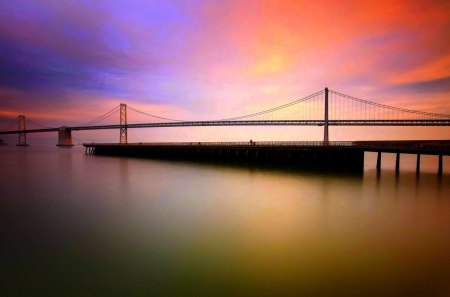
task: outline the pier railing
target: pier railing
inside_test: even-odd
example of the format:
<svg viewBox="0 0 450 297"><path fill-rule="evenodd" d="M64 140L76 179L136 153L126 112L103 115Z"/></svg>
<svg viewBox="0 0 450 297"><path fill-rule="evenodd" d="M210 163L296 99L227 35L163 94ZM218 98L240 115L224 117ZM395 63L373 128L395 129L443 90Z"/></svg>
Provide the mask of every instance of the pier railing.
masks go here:
<svg viewBox="0 0 450 297"><path fill-rule="evenodd" d="M268 146L272 147L281 146L298 146L313 147L336 146L354 146L354 142L350 141L332 141L328 142L318 141L250 141L244 141L240 142L157 142L145 143L143 142L135 143L119 144L122 146L137 146L141 145L162 146L194 146L192 145L201 146ZM117 146L117 143L84 143L83 146Z"/></svg>

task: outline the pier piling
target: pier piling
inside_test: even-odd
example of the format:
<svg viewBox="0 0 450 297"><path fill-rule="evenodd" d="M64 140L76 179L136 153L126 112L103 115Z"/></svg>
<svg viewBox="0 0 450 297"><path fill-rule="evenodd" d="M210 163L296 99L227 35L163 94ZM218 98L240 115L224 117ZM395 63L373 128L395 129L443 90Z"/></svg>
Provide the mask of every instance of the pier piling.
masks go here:
<svg viewBox="0 0 450 297"><path fill-rule="evenodd" d="M377 171L380 171L381 169L381 151L379 151L377 155L377 163L376 167Z"/></svg>
<svg viewBox="0 0 450 297"><path fill-rule="evenodd" d="M396 173L398 173L400 168L400 154L401 153L397 152L396 157L396 162L395 169Z"/></svg>
<svg viewBox="0 0 450 297"><path fill-rule="evenodd" d="M419 174L420 173L420 169L421 155L419 154L417 154L416 167L416 174Z"/></svg>

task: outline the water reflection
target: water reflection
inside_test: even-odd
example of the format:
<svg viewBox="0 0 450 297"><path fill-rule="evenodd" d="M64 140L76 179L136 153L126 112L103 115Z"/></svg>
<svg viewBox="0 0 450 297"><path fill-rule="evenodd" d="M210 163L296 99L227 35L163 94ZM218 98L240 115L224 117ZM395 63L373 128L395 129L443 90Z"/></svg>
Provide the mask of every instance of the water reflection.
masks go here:
<svg viewBox="0 0 450 297"><path fill-rule="evenodd" d="M450 238L447 233L450 221L450 182L448 173L439 178L423 158L424 171L417 177L414 170L402 170L398 176L394 170L365 169L364 175L351 176L236 166L108 157L85 156L81 148L59 151L55 148L39 149L33 147L33 151L23 154L14 150L0 152L0 164L3 174L0 184L1 210L8 212L1 216L1 226L6 226L1 247L2 273L7 276L4 288L9 295L63 295L68 291L74 296L102 295L163 296L279 296L303 294L309 296L434 296L449 293L450 263ZM408 169L408 159L401 165Z"/></svg>

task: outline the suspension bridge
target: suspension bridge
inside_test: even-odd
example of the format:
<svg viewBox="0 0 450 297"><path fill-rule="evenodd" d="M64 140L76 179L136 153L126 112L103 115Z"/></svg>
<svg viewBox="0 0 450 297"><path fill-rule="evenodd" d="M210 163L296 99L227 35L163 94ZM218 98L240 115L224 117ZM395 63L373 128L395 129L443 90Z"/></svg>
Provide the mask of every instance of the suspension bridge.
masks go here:
<svg viewBox="0 0 450 297"><path fill-rule="evenodd" d="M26 135L29 133L58 132L58 146L72 146L72 131L114 129L119 130L119 143L124 144L128 143L127 130L134 128L181 127L192 126L324 126L323 142L329 142L329 126L450 126L450 115L414 110L391 106L355 97L325 88L325 89L283 105L248 114L228 118L211 120L187 120L173 119L148 113L122 103L106 113L94 119L83 124L69 126L49 127L40 124L33 119L28 118L24 115L20 115L0 130L0 135L11 134L18 134L18 145L27 146Z"/></svg>
<svg viewBox="0 0 450 297"><path fill-rule="evenodd" d="M228 118L209 120L180 120L151 114L122 103L106 113L86 123L72 126L47 127L21 115L11 121L8 126L0 131L0 135L11 134L18 134L18 146L27 146L26 137L27 133L58 132L58 146L72 146L72 131L114 129L119 129L119 143L109 144L85 143L86 153L91 154L122 155L206 159L231 159L294 164L305 167L352 170L361 171L364 166L364 152L378 152L376 169L381 170L381 153L396 153L396 171L399 171L400 153L417 154L417 172L420 172L420 155L425 154L439 156L438 173L442 174L443 156L450 155L450 140L428 141L390 141L342 142L330 141L329 126L450 126L450 115L395 107L355 97L325 88L325 89L288 103L261 111ZM218 143L172 143L128 144L127 129L137 128L186 127L188 126L323 126L323 141L319 142L302 141L298 142ZM28 122L32 124L34 128L26 127Z"/></svg>

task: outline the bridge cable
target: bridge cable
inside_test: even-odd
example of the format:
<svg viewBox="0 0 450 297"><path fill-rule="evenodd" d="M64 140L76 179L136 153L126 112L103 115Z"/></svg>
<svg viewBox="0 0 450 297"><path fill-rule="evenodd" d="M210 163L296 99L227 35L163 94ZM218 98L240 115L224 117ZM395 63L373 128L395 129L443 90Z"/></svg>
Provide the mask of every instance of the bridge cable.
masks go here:
<svg viewBox="0 0 450 297"><path fill-rule="evenodd" d="M8 127L4 129L1 129L1 131L7 131L11 129L13 127L18 124L17 121L18 123L18 118L16 117L14 118L9 122L2 127Z"/></svg>
<svg viewBox="0 0 450 297"><path fill-rule="evenodd" d="M41 124L29 118L26 118L26 122L29 123L27 122L34 124L39 127L44 128L46 128L51 129L52 127Z"/></svg>
<svg viewBox="0 0 450 297"><path fill-rule="evenodd" d="M282 109L308 100L317 96L324 92L323 90L320 91L315 93L297 100L291 102L286 104L269 109L262 111L254 113L236 117L231 118L227 118L219 120L220 121L231 121L245 118L252 117L268 113Z"/></svg>
<svg viewBox="0 0 450 297"><path fill-rule="evenodd" d="M418 114L423 115L425 115L437 117L441 117L450 118L450 115L427 112L421 111L402 108L387 105L370 101L344 94L336 91L330 90L330 92L331 92L342 97L352 100L365 104L370 105L370 107L378 107L397 111L401 112ZM369 116L370 114L370 109L369 111Z"/></svg>
<svg viewBox="0 0 450 297"><path fill-rule="evenodd" d="M127 108L132 110L138 113L155 118L165 120L177 122L184 122L184 120L180 120L167 118L153 115L139 110L132 107L128 105L127 104Z"/></svg>
<svg viewBox="0 0 450 297"><path fill-rule="evenodd" d="M80 125L78 126L85 126L93 124L105 119L109 117L118 111L118 110L120 106L118 105L108 112L97 118L93 120L87 122Z"/></svg>

